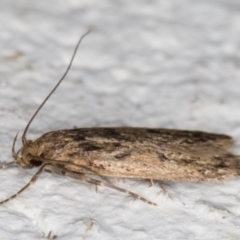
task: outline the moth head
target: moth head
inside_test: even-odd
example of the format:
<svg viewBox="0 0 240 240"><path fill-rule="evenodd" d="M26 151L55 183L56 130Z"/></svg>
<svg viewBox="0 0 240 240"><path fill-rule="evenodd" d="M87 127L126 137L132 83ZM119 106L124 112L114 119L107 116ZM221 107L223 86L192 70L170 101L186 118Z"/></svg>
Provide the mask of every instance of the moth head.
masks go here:
<svg viewBox="0 0 240 240"><path fill-rule="evenodd" d="M16 154L15 150L14 150L16 139L15 137L13 144L12 153L15 163L19 165L20 167L25 168L29 168L38 167L42 165L42 161L34 158L34 156L36 157L40 157L42 153L42 151L40 147L34 142L30 140L26 140L22 147L21 147ZM22 154L19 156L20 152Z"/></svg>

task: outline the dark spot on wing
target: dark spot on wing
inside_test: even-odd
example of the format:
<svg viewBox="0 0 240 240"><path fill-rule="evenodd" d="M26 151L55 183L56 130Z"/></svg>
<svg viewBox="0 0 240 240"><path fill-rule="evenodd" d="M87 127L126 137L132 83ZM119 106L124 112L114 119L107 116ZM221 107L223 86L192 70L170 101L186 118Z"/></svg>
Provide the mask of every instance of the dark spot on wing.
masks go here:
<svg viewBox="0 0 240 240"><path fill-rule="evenodd" d="M114 137L119 137L120 135L118 131L115 130L117 129L109 128L104 128L103 130L107 136L108 135L110 137L116 138Z"/></svg>
<svg viewBox="0 0 240 240"><path fill-rule="evenodd" d="M119 143L112 143L112 146L116 148L120 147L122 145Z"/></svg>
<svg viewBox="0 0 240 240"><path fill-rule="evenodd" d="M164 156L166 155L162 153L158 153L159 160L164 162L165 161L169 160L168 159L168 157Z"/></svg>
<svg viewBox="0 0 240 240"><path fill-rule="evenodd" d="M61 149L65 147L66 143L64 143L60 142L60 143L55 144L55 148L57 149Z"/></svg>
<svg viewBox="0 0 240 240"><path fill-rule="evenodd" d="M221 168L228 168L229 166L223 162L222 162L218 164L217 163L216 167Z"/></svg>
<svg viewBox="0 0 240 240"><path fill-rule="evenodd" d="M116 129L112 128L102 128L104 129L100 129L98 133L100 137L107 139L113 139L120 142L122 141L129 142L133 142L138 141L137 136L134 135L128 132L123 131L117 128Z"/></svg>
<svg viewBox="0 0 240 240"><path fill-rule="evenodd" d="M216 165L214 165L218 168L225 168L229 167L229 162L225 162L227 161L223 158L218 156L215 156L214 159L217 160Z"/></svg>
<svg viewBox="0 0 240 240"><path fill-rule="evenodd" d="M73 141L80 141L78 142L86 140L86 136L85 136L82 134L78 133L78 134L73 135Z"/></svg>
<svg viewBox="0 0 240 240"><path fill-rule="evenodd" d="M79 157L81 155L80 152L70 152L72 153L68 153L68 156L70 159L75 157Z"/></svg>
<svg viewBox="0 0 240 240"><path fill-rule="evenodd" d="M160 134L162 132L160 130L154 129L147 129L146 131L149 133Z"/></svg>
<svg viewBox="0 0 240 240"><path fill-rule="evenodd" d="M178 131L178 136L181 137L185 138L185 142L188 143L205 142L209 141L213 141L221 139L224 139L231 140L231 137L224 135L208 133L203 132L199 131Z"/></svg>
<svg viewBox="0 0 240 240"><path fill-rule="evenodd" d="M131 153L120 153L114 156L114 157L120 160L126 159L127 158L131 156Z"/></svg>
<svg viewBox="0 0 240 240"><path fill-rule="evenodd" d="M79 142L78 147L82 149L82 151L95 151L102 150L102 147L92 144L94 143L86 142L82 142L84 143L80 143Z"/></svg>

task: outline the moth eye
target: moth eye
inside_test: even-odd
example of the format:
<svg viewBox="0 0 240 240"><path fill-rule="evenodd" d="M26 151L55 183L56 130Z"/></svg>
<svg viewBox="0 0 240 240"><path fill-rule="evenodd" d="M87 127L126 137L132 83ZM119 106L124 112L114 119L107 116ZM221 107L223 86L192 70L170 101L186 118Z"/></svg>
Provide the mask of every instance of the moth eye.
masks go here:
<svg viewBox="0 0 240 240"><path fill-rule="evenodd" d="M39 160L31 159L30 162L32 166L37 167L41 166L42 165L42 161Z"/></svg>

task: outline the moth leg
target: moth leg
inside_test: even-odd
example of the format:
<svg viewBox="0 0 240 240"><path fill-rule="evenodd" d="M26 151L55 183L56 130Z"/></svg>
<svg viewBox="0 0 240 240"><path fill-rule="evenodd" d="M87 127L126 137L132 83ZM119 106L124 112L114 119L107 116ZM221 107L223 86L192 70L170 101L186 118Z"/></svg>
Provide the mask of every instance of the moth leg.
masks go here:
<svg viewBox="0 0 240 240"><path fill-rule="evenodd" d="M137 199L141 200L151 205L157 206L157 204L146 199L137 194L125 189L117 187L117 186L112 185L108 183L105 183L101 181L94 179L86 177L84 177L86 182L94 184L101 186L105 186L122 192L126 193L132 196Z"/></svg>
<svg viewBox="0 0 240 240"><path fill-rule="evenodd" d="M153 179L149 179L152 187L153 185L154 187L154 183Z"/></svg>
<svg viewBox="0 0 240 240"><path fill-rule="evenodd" d="M8 198L0 202L0 204L2 204L11 200L12 199L16 198L17 196L25 190L31 185L35 183L41 174L44 170L47 165L48 164L46 164L42 166L32 178L26 185L15 194Z"/></svg>
<svg viewBox="0 0 240 240"><path fill-rule="evenodd" d="M115 177L114 180L117 186L119 183L119 179Z"/></svg>
<svg viewBox="0 0 240 240"><path fill-rule="evenodd" d="M12 165L16 164L16 162L14 161L7 163L0 166L0 169L3 169L7 168Z"/></svg>
<svg viewBox="0 0 240 240"><path fill-rule="evenodd" d="M56 239L58 237L55 235L52 236L52 231L50 231L47 236L47 239Z"/></svg>
<svg viewBox="0 0 240 240"><path fill-rule="evenodd" d="M51 237L51 231L50 231L47 236L48 239L52 238Z"/></svg>
<svg viewBox="0 0 240 240"><path fill-rule="evenodd" d="M151 205L157 206L157 204L146 199L137 194L122 188L120 188L116 186L94 179L84 176L86 175L74 173L69 171L67 171L64 173L68 176L82 181L85 182L91 183L100 186L104 186L120 191L128 194L132 196L136 199L142 200L143 201Z"/></svg>
<svg viewBox="0 0 240 240"><path fill-rule="evenodd" d="M90 231L92 228L95 222L93 219L90 219L90 223L88 223L88 225L86 229L86 232Z"/></svg>
<svg viewBox="0 0 240 240"><path fill-rule="evenodd" d="M42 234L41 234L43 238L44 238L52 240L57 238L57 235L53 235L52 237L52 231L50 231L46 237L46 235L43 231Z"/></svg>
<svg viewBox="0 0 240 240"><path fill-rule="evenodd" d="M166 183L165 185L164 182L160 183L162 182L158 182L158 184L161 190L157 193L160 194L162 194L166 196L172 200L173 200L173 198L169 193L166 187Z"/></svg>

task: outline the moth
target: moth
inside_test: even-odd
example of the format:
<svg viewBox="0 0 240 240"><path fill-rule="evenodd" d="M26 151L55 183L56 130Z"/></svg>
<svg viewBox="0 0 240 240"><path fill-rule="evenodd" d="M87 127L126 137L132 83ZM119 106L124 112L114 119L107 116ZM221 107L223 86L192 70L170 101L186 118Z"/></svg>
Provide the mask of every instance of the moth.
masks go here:
<svg viewBox="0 0 240 240"><path fill-rule="evenodd" d="M64 74L36 111L26 126L22 136L22 147L15 153L15 145L18 134L15 137L12 146L12 151L13 161L0 167L5 168L15 164L23 168L39 168L28 184L12 196L0 202L0 204L4 203L16 197L37 180L40 175L44 170L54 173L74 178L86 182L101 186L106 186L129 194L135 198L142 200L150 204L156 205L156 204L134 193L105 182L95 179L89 176L96 175L101 177L124 178L147 179L153 182L153 180L176 181L190 181L194 182L205 181L216 182L231 179L240 175L240 157L233 154L230 149L233 144L233 139L228 135L210 133L198 131L189 131L169 129L135 128L123 127L125 128L92 128L70 129L47 132L34 141L26 139L26 134L34 118L68 73L79 46L82 40L89 32L87 32L79 39L70 62Z"/></svg>

